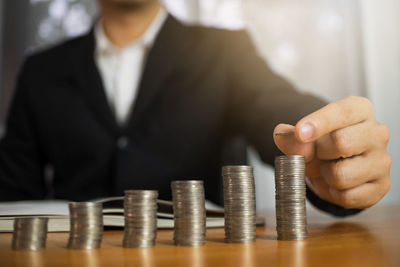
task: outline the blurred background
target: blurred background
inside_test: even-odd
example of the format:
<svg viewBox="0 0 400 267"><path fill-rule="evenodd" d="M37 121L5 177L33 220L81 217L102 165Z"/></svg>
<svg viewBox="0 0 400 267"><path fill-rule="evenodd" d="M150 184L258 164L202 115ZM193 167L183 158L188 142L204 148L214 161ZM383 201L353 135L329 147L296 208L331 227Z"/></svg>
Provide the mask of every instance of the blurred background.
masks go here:
<svg viewBox="0 0 400 267"><path fill-rule="evenodd" d="M261 57L265 59L275 71L293 82L299 90L311 92L329 101L334 101L349 95L367 96L373 103L378 120L389 126L391 133L389 152L393 158L392 173L392 188L380 204L400 202L400 122L398 117L400 113L400 6L399 0L254 0L164 0L165 5L171 14L186 23L197 24L230 29L239 29L246 28L250 33ZM0 0L0 135L4 130L4 122L13 92L16 76L24 56L38 49L42 49L64 40L84 33L90 29L97 14L97 0ZM257 191L257 208L261 210L274 208L274 190L273 169L261 163L253 150L249 149L250 158L255 168Z"/></svg>

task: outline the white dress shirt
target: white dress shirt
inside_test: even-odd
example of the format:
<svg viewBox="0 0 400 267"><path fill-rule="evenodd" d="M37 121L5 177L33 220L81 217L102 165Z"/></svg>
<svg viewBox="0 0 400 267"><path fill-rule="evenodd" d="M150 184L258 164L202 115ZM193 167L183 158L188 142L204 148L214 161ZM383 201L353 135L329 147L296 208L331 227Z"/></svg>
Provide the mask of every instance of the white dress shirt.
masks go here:
<svg viewBox="0 0 400 267"><path fill-rule="evenodd" d="M94 33L96 46L95 47L95 60L101 76L108 101L114 112L118 122L121 126L126 122L134 105L146 58L148 52L155 40L157 35L165 21L168 15L165 9L161 8L154 20L141 37L122 49L115 47L109 40L104 31L101 21L97 23Z"/></svg>

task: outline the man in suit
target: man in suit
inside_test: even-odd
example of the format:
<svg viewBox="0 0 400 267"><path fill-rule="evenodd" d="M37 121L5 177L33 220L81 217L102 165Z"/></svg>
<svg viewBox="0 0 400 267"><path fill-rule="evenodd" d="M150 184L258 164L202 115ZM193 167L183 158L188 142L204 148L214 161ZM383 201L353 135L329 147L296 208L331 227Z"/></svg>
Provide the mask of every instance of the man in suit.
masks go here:
<svg viewBox="0 0 400 267"><path fill-rule="evenodd" d="M317 98L296 92L290 84L274 74L258 56L246 33L183 25L167 14L158 0L99 0L101 11L100 19L90 33L29 57L25 62L19 77L16 92L9 116L6 135L0 143L0 200L40 199L45 197L47 190L43 176L45 166L52 166L54 176L52 187L54 198L80 200L123 194L123 190L131 188L149 188L159 190L161 198L170 198L170 180L196 178L205 180L207 198L218 201L221 160L226 140L233 136L239 135L256 148L264 162L271 164L278 153L277 147L286 154L301 154L306 156L307 170L308 198L318 207L336 215L349 215L378 202L389 189L391 160L386 150L389 134L386 127L376 121L369 100L359 97L350 97L327 105ZM294 135L276 136L271 133L293 131Z"/></svg>

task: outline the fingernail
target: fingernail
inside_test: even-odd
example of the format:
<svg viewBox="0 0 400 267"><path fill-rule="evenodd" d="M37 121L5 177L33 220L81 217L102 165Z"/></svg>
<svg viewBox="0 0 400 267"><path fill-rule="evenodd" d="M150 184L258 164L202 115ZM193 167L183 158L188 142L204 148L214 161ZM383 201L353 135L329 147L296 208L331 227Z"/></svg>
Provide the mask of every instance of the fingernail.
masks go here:
<svg viewBox="0 0 400 267"><path fill-rule="evenodd" d="M306 123L301 127L300 132L300 136L303 141L307 141L311 139L312 138L314 133L314 129L313 125L309 123Z"/></svg>

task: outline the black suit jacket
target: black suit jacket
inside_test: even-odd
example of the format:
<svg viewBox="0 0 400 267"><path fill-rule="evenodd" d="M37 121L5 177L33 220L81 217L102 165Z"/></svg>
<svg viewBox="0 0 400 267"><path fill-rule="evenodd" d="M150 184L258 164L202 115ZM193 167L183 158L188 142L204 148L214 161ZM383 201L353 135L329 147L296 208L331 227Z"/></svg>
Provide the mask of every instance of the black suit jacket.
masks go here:
<svg viewBox="0 0 400 267"><path fill-rule="evenodd" d="M84 200L113 195L122 195L125 189L158 189L161 198L170 199L170 181L177 179L204 179L206 189L206 197L215 201L220 200L220 172L225 141L231 136L239 135L256 148L263 160L272 165L275 156L279 153L273 142L272 133L275 126L280 122L294 123L303 116L325 104L320 99L296 92L290 84L273 73L257 55L247 34L242 31L229 31L183 25L170 16L160 32L148 56L139 89L139 93L128 123L123 128L118 125L107 101L101 79L94 60L94 39L93 32L27 58L20 74L13 103L10 110L6 135L0 143L0 200L40 199L45 197L48 189L43 177L45 166L51 165L54 173L52 189L55 198L77 200ZM346 210L328 204L309 192L310 199L318 206L335 214L348 214Z"/></svg>

